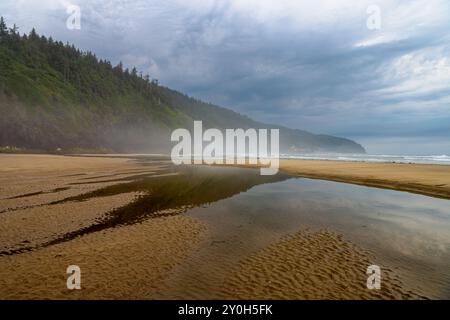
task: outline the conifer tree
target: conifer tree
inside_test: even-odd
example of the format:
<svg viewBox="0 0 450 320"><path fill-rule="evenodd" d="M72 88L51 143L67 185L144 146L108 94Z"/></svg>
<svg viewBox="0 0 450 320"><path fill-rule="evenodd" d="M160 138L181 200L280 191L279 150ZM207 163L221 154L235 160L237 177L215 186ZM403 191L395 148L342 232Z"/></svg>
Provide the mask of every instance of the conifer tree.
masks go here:
<svg viewBox="0 0 450 320"><path fill-rule="evenodd" d="M8 34L8 32L7 28L6 23L3 17L0 17L0 37L3 38Z"/></svg>

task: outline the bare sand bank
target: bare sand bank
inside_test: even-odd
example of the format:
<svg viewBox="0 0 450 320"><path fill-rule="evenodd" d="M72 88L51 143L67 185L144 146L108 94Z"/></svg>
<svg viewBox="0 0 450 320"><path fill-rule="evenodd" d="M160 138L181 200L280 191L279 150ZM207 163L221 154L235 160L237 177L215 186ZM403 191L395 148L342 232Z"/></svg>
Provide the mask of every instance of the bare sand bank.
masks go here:
<svg viewBox="0 0 450 320"><path fill-rule="evenodd" d="M316 160L280 160L280 171L297 176L343 182L410 192L436 197L450 199L450 166L442 165L409 164L391 163L371 163Z"/></svg>

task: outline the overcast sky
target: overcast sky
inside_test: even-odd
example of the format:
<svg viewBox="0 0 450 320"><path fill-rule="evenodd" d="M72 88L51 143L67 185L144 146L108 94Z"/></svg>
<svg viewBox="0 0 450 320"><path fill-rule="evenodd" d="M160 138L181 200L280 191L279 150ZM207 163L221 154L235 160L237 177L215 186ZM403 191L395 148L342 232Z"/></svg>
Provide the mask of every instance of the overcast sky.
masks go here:
<svg viewBox="0 0 450 320"><path fill-rule="evenodd" d="M159 80L162 84L199 98L237 111L258 120L316 132L332 134L352 138L366 146L371 153L450 154L450 0L403 1L327 0L302 1L236 0L225 1L193 0L85 0L0 0L0 12L9 24L18 23L21 32L27 32L34 26L39 32L63 41L68 41L85 50L91 50L101 57L110 59L114 64L121 60L127 66L133 66ZM68 15L66 9L71 3L81 7L81 30L70 30L65 26ZM379 29L368 28L367 20L374 17L366 11L371 4L380 9L381 24Z"/></svg>

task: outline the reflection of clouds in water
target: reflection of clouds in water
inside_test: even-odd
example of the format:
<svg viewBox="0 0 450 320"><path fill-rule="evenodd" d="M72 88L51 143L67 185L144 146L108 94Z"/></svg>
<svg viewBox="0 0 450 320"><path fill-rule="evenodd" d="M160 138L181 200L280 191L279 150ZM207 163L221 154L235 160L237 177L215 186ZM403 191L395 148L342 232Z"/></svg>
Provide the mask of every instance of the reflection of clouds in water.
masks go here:
<svg viewBox="0 0 450 320"><path fill-rule="evenodd" d="M320 229L328 229L343 235L345 239L372 253L376 263L390 267L402 274L411 287L426 291L432 297L450 297L448 289L450 282L448 272L450 265L450 225L448 201L403 192L365 187L329 181L295 178L284 181L257 185L247 191L213 203L205 209L190 212L197 218L205 219L222 231L220 239L228 241L230 250L237 250L232 244L240 243L237 249L260 247L269 240L293 234L305 228Z"/></svg>
<svg viewBox="0 0 450 320"><path fill-rule="evenodd" d="M416 255L418 250L426 252L428 256L432 251L436 254L449 254L449 248L450 239L449 234L449 225L441 225L440 221L433 221L430 219L415 217L405 220L404 217L396 216L392 216L387 219L381 216L381 220L385 220L395 225L396 230L402 228L401 232L393 232L391 237L395 237L398 240L404 240L402 241L394 241L393 245L401 248L403 253Z"/></svg>
<svg viewBox="0 0 450 320"><path fill-rule="evenodd" d="M275 192L280 205L289 209L296 208L314 222L328 223L331 227L335 226L344 231L378 244L382 248L416 259L440 259L450 257L450 213L448 200L439 199L403 192L365 187L327 181L303 179L294 179L281 183L275 188L268 186L271 190Z"/></svg>
<svg viewBox="0 0 450 320"><path fill-rule="evenodd" d="M404 254L409 255L417 255L418 253L429 256L432 254L448 256L450 251L450 217L448 200L436 199L424 196L385 190L380 191L375 189L373 197L367 200L369 208L376 206L382 213L376 216L379 221L379 232L389 231L389 236L392 241L391 245Z"/></svg>

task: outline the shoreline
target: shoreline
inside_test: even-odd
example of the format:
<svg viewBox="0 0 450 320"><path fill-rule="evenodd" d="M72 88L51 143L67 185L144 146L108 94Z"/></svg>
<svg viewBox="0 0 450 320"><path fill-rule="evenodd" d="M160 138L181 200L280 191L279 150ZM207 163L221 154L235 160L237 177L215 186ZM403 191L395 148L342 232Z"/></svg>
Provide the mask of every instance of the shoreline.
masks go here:
<svg viewBox="0 0 450 320"><path fill-rule="evenodd" d="M333 181L358 185L414 193L437 198L450 199L450 166L439 164L390 163L331 160L280 159L280 172L296 177ZM49 157L66 158L83 158L87 161L97 158L111 159L111 162L150 158L154 160L171 160L162 155L126 154L89 154L67 155L23 154L19 155L7 154L0 154L0 159L32 157L36 159ZM237 165L217 164L211 166L227 166L249 168L260 168L260 165ZM25 169L32 169L28 164ZM0 168L0 172L5 171Z"/></svg>
<svg viewBox="0 0 450 320"><path fill-rule="evenodd" d="M280 171L292 175L306 178L326 180L380 188L414 193L439 198L450 199L450 166L433 164L378 163L347 161L319 160L295 160L280 160Z"/></svg>
<svg viewBox="0 0 450 320"><path fill-rule="evenodd" d="M296 177L338 182L370 187L413 193L436 198L446 199L450 199L450 166L441 164L388 163L365 162L359 161L324 160L280 159L279 172ZM212 165L214 166L227 166L247 168L260 168L260 165L245 164L241 165L228 165Z"/></svg>

